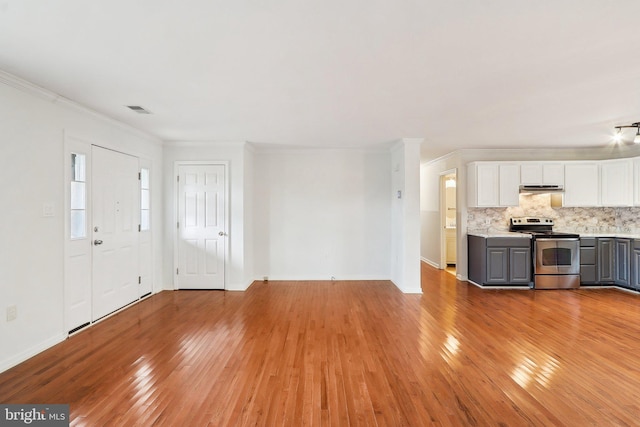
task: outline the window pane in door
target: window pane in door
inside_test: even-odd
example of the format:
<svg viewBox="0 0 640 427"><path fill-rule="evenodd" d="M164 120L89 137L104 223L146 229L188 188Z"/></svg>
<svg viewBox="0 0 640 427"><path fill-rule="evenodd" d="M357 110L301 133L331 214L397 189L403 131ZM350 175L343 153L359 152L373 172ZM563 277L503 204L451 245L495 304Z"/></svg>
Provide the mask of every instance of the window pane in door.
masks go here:
<svg viewBox="0 0 640 427"><path fill-rule="evenodd" d="M150 229L150 191L149 168L141 168L140 173L140 206L141 210L140 213L140 230L145 231Z"/></svg>
<svg viewBox="0 0 640 427"><path fill-rule="evenodd" d="M141 230L149 230L150 228L150 213L148 210L144 210L142 211L141 212Z"/></svg>
<svg viewBox="0 0 640 427"><path fill-rule="evenodd" d="M75 153L71 153L72 176L70 180L75 181L86 182L86 156L83 154Z"/></svg>
<svg viewBox="0 0 640 427"><path fill-rule="evenodd" d="M69 205L70 213L70 238L75 239L86 238L86 202L86 155L79 153L71 153L71 171L70 194L70 201Z"/></svg>
<svg viewBox="0 0 640 427"><path fill-rule="evenodd" d="M70 220L71 224L71 238L73 239L86 238L86 210L71 210Z"/></svg>
<svg viewBox="0 0 640 427"><path fill-rule="evenodd" d="M145 168L141 168L141 188L145 189L149 189L149 169Z"/></svg>
<svg viewBox="0 0 640 427"><path fill-rule="evenodd" d="M70 206L72 210L81 209L86 209L85 188L85 182L71 182L70 202Z"/></svg>
<svg viewBox="0 0 640 427"><path fill-rule="evenodd" d="M143 189L141 191L141 209L145 210L149 210L150 206L149 194L149 190Z"/></svg>

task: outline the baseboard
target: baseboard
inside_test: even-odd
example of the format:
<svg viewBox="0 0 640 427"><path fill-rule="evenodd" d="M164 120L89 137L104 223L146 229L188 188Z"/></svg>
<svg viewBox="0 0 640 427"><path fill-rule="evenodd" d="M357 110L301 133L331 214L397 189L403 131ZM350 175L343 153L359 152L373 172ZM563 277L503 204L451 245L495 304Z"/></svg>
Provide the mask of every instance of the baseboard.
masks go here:
<svg viewBox="0 0 640 427"><path fill-rule="evenodd" d="M268 281L299 281L303 282L308 281L389 281L392 280L388 277L373 276L349 275L342 276L310 275L305 276L268 276ZM254 279L259 283L264 281L262 277Z"/></svg>
<svg viewBox="0 0 640 427"><path fill-rule="evenodd" d="M9 369L54 346L62 342L66 339L67 335L63 333L54 336L37 345L26 350L4 361L0 362L0 372L3 372Z"/></svg>
<svg viewBox="0 0 640 427"><path fill-rule="evenodd" d="M406 294L421 294L423 293L421 288L414 288L402 289L400 288L401 291Z"/></svg>
<svg viewBox="0 0 640 427"><path fill-rule="evenodd" d="M421 256L421 261L424 262L429 265L437 269L441 269L440 264L423 257L422 258Z"/></svg>
<svg viewBox="0 0 640 427"><path fill-rule="evenodd" d="M224 290L227 291L234 291L243 292L247 290L251 285L253 281L247 284L226 284Z"/></svg>

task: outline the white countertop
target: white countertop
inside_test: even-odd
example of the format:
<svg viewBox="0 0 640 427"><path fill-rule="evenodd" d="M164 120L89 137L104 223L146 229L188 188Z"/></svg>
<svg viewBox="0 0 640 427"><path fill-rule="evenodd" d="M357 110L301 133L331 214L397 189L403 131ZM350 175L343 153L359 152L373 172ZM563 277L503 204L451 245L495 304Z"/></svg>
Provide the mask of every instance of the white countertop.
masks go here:
<svg viewBox="0 0 640 427"><path fill-rule="evenodd" d="M516 232L503 231L499 230L485 229L481 229L477 230L468 230L466 234L486 238L504 237L513 238L521 238L530 239L531 237L529 234Z"/></svg>
<svg viewBox="0 0 640 427"><path fill-rule="evenodd" d="M502 237L517 238L525 238L530 239L531 237L529 234L516 232L511 232L502 230L484 229L479 229L475 230L468 230L466 234L486 238ZM613 237L614 238L640 239L640 233L618 232L603 232L591 233L560 230L553 230L557 231L577 234L583 238L589 237L596 238Z"/></svg>
<svg viewBox="0 0 640 427"><path fill-rule="evenodd" d="M640 234L636 233L631 233L611 232L605 233L607 232L589 233L581 232L576 234L578 234L582 237L596 237L594 238L603 237L625 238L630 239L640 239Z"/></svg>

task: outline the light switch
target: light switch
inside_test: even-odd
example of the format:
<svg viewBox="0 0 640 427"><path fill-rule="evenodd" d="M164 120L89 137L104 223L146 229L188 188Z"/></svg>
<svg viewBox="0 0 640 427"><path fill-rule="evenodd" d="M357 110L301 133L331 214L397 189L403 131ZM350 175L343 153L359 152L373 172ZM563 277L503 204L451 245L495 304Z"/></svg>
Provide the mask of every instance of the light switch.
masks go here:
<svg viewBox="0 0 640 427"><path fill-rule="evenodd" d="M51 217L55 216L54 207L55 206L51 203L44 203L43 206L43 216L46 217Z"/></svg>

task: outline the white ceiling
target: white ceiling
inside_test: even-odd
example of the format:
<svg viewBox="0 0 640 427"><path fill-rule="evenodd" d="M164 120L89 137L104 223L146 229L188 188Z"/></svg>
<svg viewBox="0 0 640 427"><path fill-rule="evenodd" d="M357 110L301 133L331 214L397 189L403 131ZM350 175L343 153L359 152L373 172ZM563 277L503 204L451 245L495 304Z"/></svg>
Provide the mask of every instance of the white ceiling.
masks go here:
<svg viewBox="0 0 640 427"><path fill-rule="evenodd" d="M403 137L424 137L423 156L433 158L460 148L544 147L582 147L609 145L614 125L640 121L640 1L636 0L261 0L26 0L0 0L0 68L165 140L239 140L253 143L319 147L355 147L384 145ZM154 114L138 115L124 106L139 104Z"/></svg>

